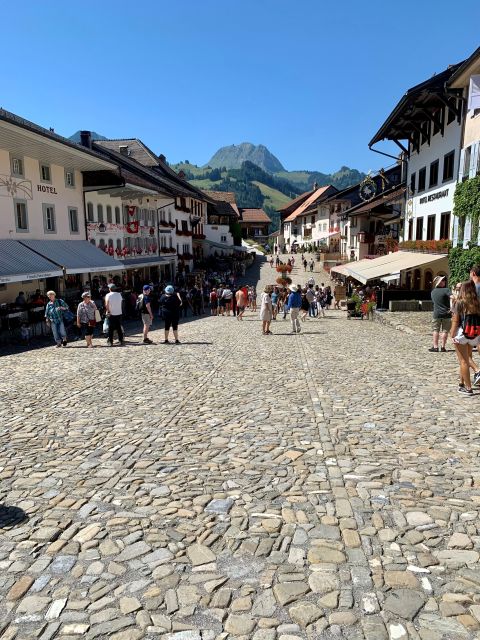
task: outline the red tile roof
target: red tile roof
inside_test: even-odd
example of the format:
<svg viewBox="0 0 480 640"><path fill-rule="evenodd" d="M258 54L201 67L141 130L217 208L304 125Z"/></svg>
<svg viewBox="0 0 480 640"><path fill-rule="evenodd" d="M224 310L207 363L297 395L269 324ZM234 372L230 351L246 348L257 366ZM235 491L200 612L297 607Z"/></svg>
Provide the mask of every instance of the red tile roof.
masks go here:
<svg viewBox="0 0 480 640"><path fill-rule="evenodd" d="M323 195L326 195L331 188L336 189L331 185L327 185L317 189L305 200L282 222L292 222L303 213L312 205Z"/></svg>
<svg viewBox="0 0 480 640"><path fill-rule="evenodd" d="M266 223L270 223L272 222L268 215L260 208L240 208L241 218L241 222Z"/></svg>

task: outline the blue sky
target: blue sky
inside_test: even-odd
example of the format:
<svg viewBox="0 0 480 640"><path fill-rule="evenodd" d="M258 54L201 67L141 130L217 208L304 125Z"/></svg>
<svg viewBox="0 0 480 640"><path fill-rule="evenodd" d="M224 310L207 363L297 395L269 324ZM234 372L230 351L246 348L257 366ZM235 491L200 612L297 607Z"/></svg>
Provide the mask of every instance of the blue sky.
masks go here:
<svg viewBox="0 0 480 640"><path fill-rule="evenodd" d="M108 137L139 137L157 153L164 153L170 162L185 160L204 165L219 147L246 141L265 144L289 170L300 169L334 171L344 164L367 172L390 162L368 150L368 142L406 89L468 56L480 43L480 3L469 0L456 4L445 0L404 0L400 2L339 0L136 0L75 0L71 2L24 0L20 15L14 2L2 5L2 40L3 58L0 103L2 107L67 136L80 129L90 129Z"/></svg>

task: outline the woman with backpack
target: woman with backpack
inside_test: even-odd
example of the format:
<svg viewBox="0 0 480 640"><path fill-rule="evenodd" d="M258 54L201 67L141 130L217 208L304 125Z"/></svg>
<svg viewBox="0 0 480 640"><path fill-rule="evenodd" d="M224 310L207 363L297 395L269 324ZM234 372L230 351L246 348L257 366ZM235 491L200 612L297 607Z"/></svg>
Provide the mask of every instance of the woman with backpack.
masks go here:
<svg viewBox="0 0 480 640"><path fill-rule="evenodd" d="M460 380L458 391L462 395L471 397L473 394L470 372L470 368L473 364L472 355L473 348L480 344L480 301L477 295L475 285L472 281L462 282L458 295L454 309L451 330L451 335L456 351L460 367Z"/></svg>
<svg viewBox="0 0 480 640"><path fill-rule="evenodd" d="M160 299L160 305L165 324L164 328L165 332L165 338L164 343L169 345L169 334L171 328L174 335L175 344L180 344L178 336L178 327L182 302L180 294L176 294L173 285L169 285L165 287L165 292Z"/></svg>

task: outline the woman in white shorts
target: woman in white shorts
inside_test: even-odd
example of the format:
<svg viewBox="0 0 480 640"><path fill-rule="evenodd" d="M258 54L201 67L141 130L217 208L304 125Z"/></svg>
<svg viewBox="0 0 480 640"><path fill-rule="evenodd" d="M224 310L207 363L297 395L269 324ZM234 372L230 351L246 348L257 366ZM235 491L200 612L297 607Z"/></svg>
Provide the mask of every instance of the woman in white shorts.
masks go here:
<svg viewBox="0 0 480 640"><path fill-rule="evenodd" d="M451 335L456 351L460 367L460 380L458 392L466 397L473 396L470 372L470 368L473 362L472 357L473 348L477 347L480 342L480 301L477 295L475 285L472 281L462 282L453 313Z"/></svg>

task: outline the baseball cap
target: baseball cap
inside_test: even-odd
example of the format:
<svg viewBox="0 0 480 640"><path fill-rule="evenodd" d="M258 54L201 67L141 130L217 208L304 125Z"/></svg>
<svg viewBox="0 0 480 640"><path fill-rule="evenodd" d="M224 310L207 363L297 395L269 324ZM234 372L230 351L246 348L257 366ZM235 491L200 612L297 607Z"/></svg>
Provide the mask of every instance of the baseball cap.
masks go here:
<svg viewBox="0 0 480 640"><path fill-rule="evenodd" d="M171 285L169 285L165 287L165 293L169 294L173 294L174 292L174 287Z"/></svg>
<svg viewBox="0 0 480 640"><path fill-rule="evenodd" d="M147 284L146 283L143 287L143 291L151 290L151 285Z"/></svg>
<svg viewBox="0 0 480 640"><path fill-rule="evenodd" d="M108 286L109 289L114 289L116 285L114 284L116 283L109 283Z"/></svg>

